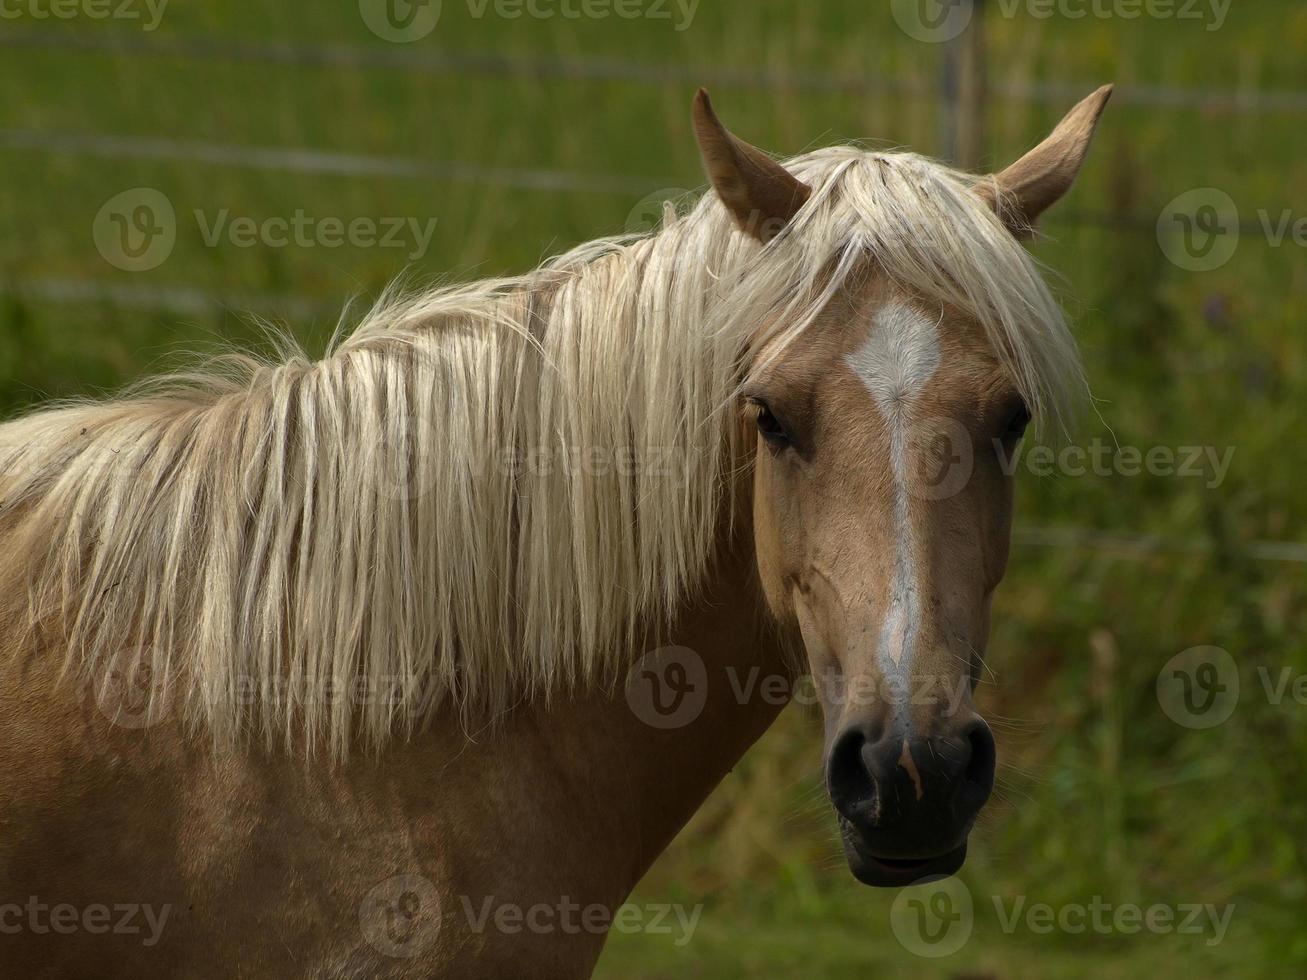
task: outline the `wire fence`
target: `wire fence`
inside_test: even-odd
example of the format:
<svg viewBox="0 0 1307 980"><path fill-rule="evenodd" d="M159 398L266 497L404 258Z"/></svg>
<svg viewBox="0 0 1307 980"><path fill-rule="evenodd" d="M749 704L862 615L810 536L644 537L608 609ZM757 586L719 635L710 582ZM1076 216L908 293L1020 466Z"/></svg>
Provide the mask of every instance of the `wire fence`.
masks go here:
<svg viewBox="0 0 1307 980"><path fill-rule="evenodd" d="M0 129L0 147L81 154L104 157L184 161L261 170L277 170L308 174L380 178L435 179L539 191L574 191L640 195L675 184L675 178L570 172L542 169L488 167L476 164L282 147L265 147L152 137L126 137L106 134L32 129Z"/></svg>
<svg viewBox="0 0 1307 980"><path fill-rule="evenodd" d="M683 181L669 175L635 175L534 168L502 168L459 162L287 147L266 147L153 137L130 137L71 131L20 129L0 129L0 148L72 153L108 158L166 160L305 174L376 178L432 179L529 191L598 193L644 197L661 189L678 188ZM1118 231L1156 232L1157 215L1143 212L1082 210L1053 214L1044 222L1051 225L1094 227ZM1263 229L1256 221L1240 221L1238 230L1252 234Z"/></svg>
<svg viewBox="0 0 1307 980"><path fill-rule="evenodd" d="M555 79L661 85L706 84L724 88L858 94L891 93L899 96L935 100L939 89L918 79L871 75L735 69L706 65L653 64L592 57L532 57L422 49L189 37L89 36L14 33L0 37L0 49L66 50L147 57L483 76L532 80ZM285 147L263 147L166 138L32 129L2 129L0 148L126 159L171 160L250 169L369 178L432 179L541 192L584 192L639 195L678 185L678 178L483 166L469 163ZM221 294L190 285L141 285L92 279L48 277L0 285L5 292L49 302L110 304L117 307L183 315L250 312L289 317L338 316L340 307L324 299L292 294L242 293ZM1014 543L1024 547L1086 550L1129 560L1214 554L1211 540L1117 533L1078 527L1027 527L1014 530ZM1221 90L1136 85L1119 87L1113 96L1118 103L1229 114L1301 113L1307 111L1307 91ZM1092 85L996 82L987 86L992 97L1012 101L1062 105L1084 94ZM1078 211L1054 216L1053 224L1155 233L1157 215L1116 211ZM1307 563L1307 542L1250 541L1233 550L1256 561Z"/></svg>
<svg viewBox="0 0 1307 980"><path fill-rule="evenodd" d="M0 48L60 49L145 56L320 67L400 70L419 73L497 76L535 80L547 78L662 84L712 85L729 88L859 94L888 93L933 99L939 96L938 86L913 78L884 76L861 72L854 74L735 68L704 64L656 64L589 56L549 57L457 52L431 47L416 49L346 44L317 44L225 38L55 35L31 32L0 37ZM1218 89L1126 84L1115 91L1114 102L1143 106L1196 109L1209 113L1307 113L1307 90ZM995 81L987 86L993 95L1007 100L1060 105L1095 88L1093 84Z"/></svg>
<svg viewBox="0 0 1307 980"><path fill-rule="evenodd" d="M1156 535L1117 533L1074 527L1026 527L1013 529L1013 542L1023 546L1064 549L1074 548L1112 554L1126 559L1143 560L1158 556L1212 556L1218 550L1213 542L1206 539L1186 539ZM1231 547L1234 553L1253 560L1272 562L1307 563L1307 543L1253 540Z"/></svg>
<svg viewBox="0 0 1307 980"><path fill-rule="evenodd" d="M916 79L859 73L855 75L727 68L708 65L651 64L592 57L533 57L345 44L316 44L219 38L55 34L28 32L0 36L0 49L70 50L135 56L315 67L394 70L432 74L479 75L537 80L547 78L646 84L703 84L750 89L856 93L884 92L933 100L941 98L938 87ZM288 147L265 147L98 133L27 129L0 129L0 147L128 159L174 160L232 167L369 178L430 179L541 192L576 192L643 195L684 182L671 176L568 172L550 169L488 167L479 164ZM1113 94L1116 102L1239 114L1307 111L1307 91L1224 90L1124 85ZM1126 233L1155 233L1157 215L1140 212L1083 210L1050 215L1048 225L1090 227ZM1000 100L1063 104L1082 96L1092 85L1034 82L996 83L987 87ZM1240 231L1256 233L1261 227L1253 221L1241 221Z"/></svg>

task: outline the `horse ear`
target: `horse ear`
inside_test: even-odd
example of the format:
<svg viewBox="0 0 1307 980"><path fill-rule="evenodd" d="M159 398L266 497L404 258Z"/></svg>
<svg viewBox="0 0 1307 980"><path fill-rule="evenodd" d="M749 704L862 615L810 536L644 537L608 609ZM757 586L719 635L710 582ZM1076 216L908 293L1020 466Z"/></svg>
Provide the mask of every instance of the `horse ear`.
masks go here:
<svg viewBox="0 0 1307 980"><path fill-rule="evenodd" d="M811 188L796 178L761 150L737 138L724 127L714 111L707 90L700 88L694 100L693 119L697 139L707 174L716 192L741 229L763 243L770 241L785 227L811 195Z"/></svg>
<svg viewBox="0 0 1307 980"><path fill-rule="evenodd" d="M978 185L976 189L991 205L1017 238L1029 238L1040 215L1063 196L1073 183L1082 165L1100 116L1113 91L1113 85L1105 85L1083 100L1070 111L1044 141L1006 169Z"/></svg>

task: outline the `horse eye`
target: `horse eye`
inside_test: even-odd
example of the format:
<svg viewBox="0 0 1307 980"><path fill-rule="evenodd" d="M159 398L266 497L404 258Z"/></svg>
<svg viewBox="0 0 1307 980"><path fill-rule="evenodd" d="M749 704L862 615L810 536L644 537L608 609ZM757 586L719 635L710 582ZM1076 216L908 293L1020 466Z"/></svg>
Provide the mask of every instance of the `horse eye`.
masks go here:
<svg viewBox="0 0 1307 980"><path fill-rule="evenodd" d="M1011 416L1005 429L1005 436L1012 438L1020 438L1025 432L1031 421L1031 414L1023 399Z"/></svg>
<svg viewBox="0 0 1307 980"><path fill-rule="evenodd" d="M788 443L788 437L783 426L764 402L754 400L753 404L756 410L755 423L760 435L770 443L779 446Z"/></svg>

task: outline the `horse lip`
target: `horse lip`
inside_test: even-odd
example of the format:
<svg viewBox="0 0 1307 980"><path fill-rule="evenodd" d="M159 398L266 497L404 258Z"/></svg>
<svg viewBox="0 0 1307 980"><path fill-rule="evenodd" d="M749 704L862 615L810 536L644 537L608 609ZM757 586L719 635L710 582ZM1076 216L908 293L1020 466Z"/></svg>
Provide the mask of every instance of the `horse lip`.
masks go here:
<svg viewBox="0 0 1307 980"><path fill-rule="evenodd" d="M899 888L906 887L928 880L936 880L954 875L962 866L967 855L967 846L965 842L953 850L930 858L918 860L885 859L863 852L850 862L851 871L858 880L870 886Z"/></svg>
<svg viewBox="0 0 1307 980"><path fill-rule="evenodd" d="M961 843L952 849L934 855L905 857L875 854L869 844L855 828L841 820L850 871L862 883L875 887L906 887L927 879L933 880L954 875L964 864L968 848L967 834L963 834Z"/></svg>
<svg viewBox="0 0 1307 980"><path fill-rule="evenodd" d="M936 858L914 859L897 859L883 858L872 855L866 855L869 859L894 871L902 871L923 870L937 859Z"/></svg>

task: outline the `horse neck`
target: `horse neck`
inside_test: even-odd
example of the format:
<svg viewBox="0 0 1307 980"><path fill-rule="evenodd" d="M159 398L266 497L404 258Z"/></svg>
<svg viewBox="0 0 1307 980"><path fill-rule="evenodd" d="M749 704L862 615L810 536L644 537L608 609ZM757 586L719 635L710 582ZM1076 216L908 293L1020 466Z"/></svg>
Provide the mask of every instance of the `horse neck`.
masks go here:
<svg viewBox="0 0 1307 980"><path fill-rule="evenodd" d="M583 763L591 777L606 781L615 811L621 813L632 845L631 886L773 721L787 700L793 678L783 644L765 615L758 591L752 544L737 533L718 551L709 585L696 600L685 605L662 645L642 655L628 676L627 684L581 717Z"/></svg>
<svg viewBox="0 0 1307 980"><path fill-rule="evenodd" d="M514 832L528 835L517 847L551 854L546 869L534 862L537 879L523 883L519 864L511 887L494 878L506 864L504 836L485 826L483 810L458 833L464 853L481 855L472 880L459 883L464 892L477 894L512 888L526 894L581 897L619 905L665 847L784 707L793 679L782 641L761 611L748 518L736 515L733 534L724 521L709 579L696 599L685 602L653 650L638 660L628 685L516 711L496 737L460 754L461 779L445 768L444 785L464 784L469 797L489 784L497 787L498 804L531 815L526 827L514 823Z"/></svg>

